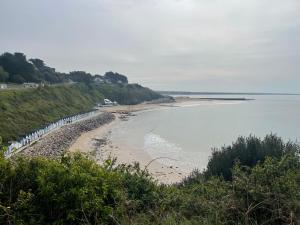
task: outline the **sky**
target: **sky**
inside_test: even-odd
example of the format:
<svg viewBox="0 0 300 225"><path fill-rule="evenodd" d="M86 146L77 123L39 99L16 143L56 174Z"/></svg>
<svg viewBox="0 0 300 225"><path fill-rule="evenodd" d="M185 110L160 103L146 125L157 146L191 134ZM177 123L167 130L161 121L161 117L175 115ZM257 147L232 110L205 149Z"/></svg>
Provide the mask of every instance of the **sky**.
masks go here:
<svg viewBox="0 0 300 225"><path fill-rule="evenodd" d="M300 0L294 0L107 0L0 0L0 53L9 52L23 52L30 58L39 58L44 60L46 64L62 72L82 70L95 74L103 74L107 71L114 71L128 76L130 82L139 83L156 90L203 91L258 92L279 92L300 93Z"/></svg>

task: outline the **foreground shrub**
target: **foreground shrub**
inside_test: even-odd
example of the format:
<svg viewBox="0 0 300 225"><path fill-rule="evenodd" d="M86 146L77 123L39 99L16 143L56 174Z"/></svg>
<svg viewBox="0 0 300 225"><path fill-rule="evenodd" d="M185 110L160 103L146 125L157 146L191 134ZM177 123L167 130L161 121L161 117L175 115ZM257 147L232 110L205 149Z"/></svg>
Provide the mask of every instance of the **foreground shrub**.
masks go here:
<svg viewBox="0 0 300 225"><path fill-rule="evenodd" d="M129 165L116 165L114 159L107 160L103 165L99 165L85 156L78 154L65 156L59 160L40 158L7 160L0 153L0 224L106 224L145 225L149 224L166 225L176 224L181 225L201 224L206 225L217 224L232 225L237 224L246 225L267 224L298 224L300 217L300 167L299 154L294 151L286 151L282 156L274 157L268 157L254 165L246 166L238 162L232 167L230 180L225 180L223 176L216 176L206 177L198 171L194 171L191 175L180 184L168 185L161 185L154 181L146 170L140 168L139 164ZM297 149L297 145L292 145L293 149Z"/></svg>
<svg viewBox="0 0 300 225"><path fill-rule="evenodd" d="M299 157L291 155L286 155L279 159L268 157L263 164L259 164L252 169L238 165L233 169L233 178L231 196L233 204L228 215L235 221L240 221L244 224L296 224L300 214L300 168Z"/></svg>
<svg viewBox="0 0 300 225"><path fill-rule="evenodd" d="M99 224L99 221L107 223L111 221L112 215L120 213L118 205L122 200L124 193L122 193L120 174L113 171L109 171L80 155L76 155L73 157L68 156L59 161L36 158L29 160L19 159L12 163L1 158L0 169L1 173L0 200L1 204L0 215L0 223L15 224L70 224L77 223L90 224Z"/></svg>
<svg viewBox="0 0 300 225"><path fill-rule="evenodd" d="M272 134L268 135L262 140L254 136L244 137L240 137L230 146L223 147L220 149L214 149L211 157L208 163L207 168L204 174L206 178L213 176L223 176L225 180L231 180L232 176L231 171L237 161L242 165L252 167L256 165L259 161L264 161L266 157L270 156L271 157L279 158L288 153L293 154L299 154L299 150L300 148L298 144L291 142L286 143L279 137Z"/></svg>
<svg viewBox="0 0 300 225"><path fill-rule="evenodd" d="M279 159L273 158L266 158L265 162L257 164L253 168L237 164L233 169L232 181L226 181L222 178L210 178L204 182L186 185L182 185L177 188L177 193L172 195L167 204L173 206L172 210L176 209L177 213L182 217L197 221L201 224L298 224L300 213L300 166L299 157L295 155L285 155Z"/></svg>

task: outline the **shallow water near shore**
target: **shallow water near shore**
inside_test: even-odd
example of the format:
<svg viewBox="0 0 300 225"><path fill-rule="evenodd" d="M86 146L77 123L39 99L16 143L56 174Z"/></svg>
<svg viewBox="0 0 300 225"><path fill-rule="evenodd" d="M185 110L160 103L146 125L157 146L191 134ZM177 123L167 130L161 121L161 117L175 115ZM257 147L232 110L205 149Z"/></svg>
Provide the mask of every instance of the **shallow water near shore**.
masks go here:
<svg viewBox="0 0 300 225"><path fill-rule="evenodd" d="M111 141L122 150L122 146L126 146L144 151L149 154L151 158L159 158L158 162L168 166L178 167L183 171L188 172L195 168L201 169L205 168L211 154L212 148L231 144L240 135L246 136L253 134L259 137L263 137L267 134L274 133L286 140L300 140L300 96L290 96L286 95L282 96L269 95L253 96L192 96L195 97L239 97L254 98L256 100L246 101L205 101L181 103L172 107L159 108L155 110L151 110L139 112L135 116L113 128L111 132Z"/></svg>

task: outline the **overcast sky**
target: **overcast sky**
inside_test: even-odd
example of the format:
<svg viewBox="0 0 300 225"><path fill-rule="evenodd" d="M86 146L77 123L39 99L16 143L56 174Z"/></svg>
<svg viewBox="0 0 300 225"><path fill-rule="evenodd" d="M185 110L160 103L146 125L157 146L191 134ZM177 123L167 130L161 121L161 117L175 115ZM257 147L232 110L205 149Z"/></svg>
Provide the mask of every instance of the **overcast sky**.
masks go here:
<svg viewBox="0 0 300 225"><path fill-rule="evenodd" d="M55 67L59 71L84 70L92 73L102 74L107 71L114 71L127 75L131 82L137 82L157 90L220 91L300 92L300 0L0 0L0 52L23 52L29 57L41 58L50 66Z"/></svg>

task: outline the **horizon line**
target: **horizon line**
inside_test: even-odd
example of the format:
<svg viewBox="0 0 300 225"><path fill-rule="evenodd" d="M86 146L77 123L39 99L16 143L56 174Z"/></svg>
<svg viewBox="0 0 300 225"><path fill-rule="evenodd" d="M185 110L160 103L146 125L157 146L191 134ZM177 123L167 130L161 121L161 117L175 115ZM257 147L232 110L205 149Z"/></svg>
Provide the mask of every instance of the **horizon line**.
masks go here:
<svg viewBox="0 0 300 225"><path fill-rule="evenodd" d="M242 94L249 95L300 95L300 93L293 93L275 92L222 92L204 91L161 91L157 90L158 93L162 93L177 94L195 95L205 95L203 94L212 95L222 94L227 95L238 95Z"/></svg>

